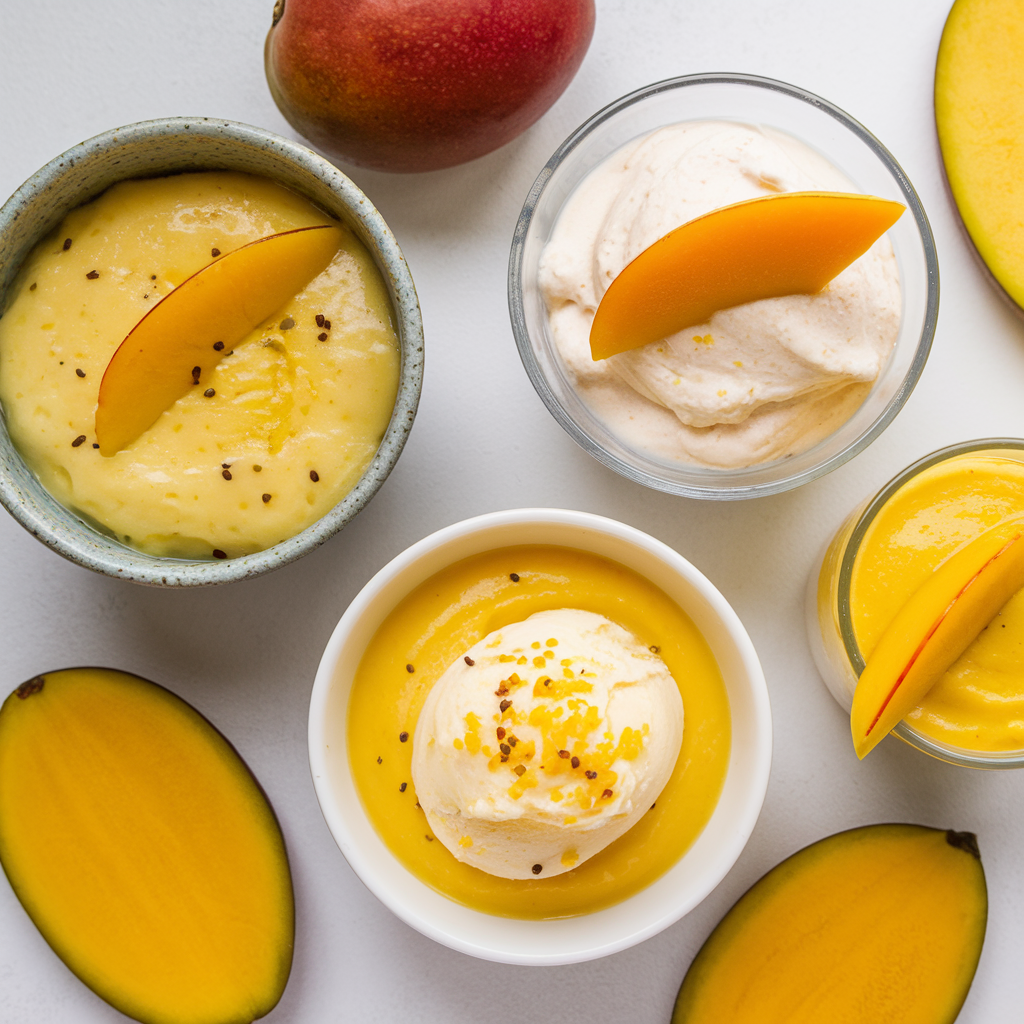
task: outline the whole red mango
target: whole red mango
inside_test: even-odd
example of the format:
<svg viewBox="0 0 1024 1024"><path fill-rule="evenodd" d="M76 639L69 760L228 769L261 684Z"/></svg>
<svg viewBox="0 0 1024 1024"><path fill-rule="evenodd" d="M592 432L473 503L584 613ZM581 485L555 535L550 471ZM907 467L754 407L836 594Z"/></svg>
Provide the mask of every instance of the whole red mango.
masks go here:
<svg viewBox="0 0 1024 1024"><path fill-rule="evenodd" d="M390 171L424 171L452 166L481 156L512 140L537 120L562 93L581 64L592 36L595 17L594 0L278 0L265 49L265 66L271 92L282 113L301 134L330 155L360 165Z"/></svg>

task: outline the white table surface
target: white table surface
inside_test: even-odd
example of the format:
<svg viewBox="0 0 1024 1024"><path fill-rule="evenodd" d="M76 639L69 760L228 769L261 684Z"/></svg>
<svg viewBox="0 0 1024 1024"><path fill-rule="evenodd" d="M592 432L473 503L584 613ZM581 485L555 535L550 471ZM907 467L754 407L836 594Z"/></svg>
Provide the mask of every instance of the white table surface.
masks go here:
<svg viewBox="0 0 1024 1024"><path fill-rule="evenodd" d="M366 510L325 547L268 577L225 587L178 593L119 583L63 561L0 512L0 692L40 672L75 664L107 664L160 681L194 704L234 742L268 791L289 845L297 902L297 946L290 984L269 1022L339 1021L465 1024L503 1016L563 1024L666 1023L680 978L712 927L744 890L776 862L808 843L844 828L880 821L908 821L977 832L991 894L987 940L961 1024L1020 1021L1024 1004L1023 773L979 773L944 765L890 738L862 765L852 752L847 719L823 687L810 658L803 625L804 583L820 546L856 502L927 451L965 438L1024 434L1024 326L999 299L974 262L942 179L930 97L935 55L949 0L772 1L598 0L597 32L581 71L551 111L522 137L488 157L452 170L404 177L345 168L381 210L404 249L418 288L426 329L426 377L416 426L396 470ZM306 707L320 653L346 604L384 562L431 531L481 512L528 505L580 508L623 520L674 546L720 587L751 633L766 673L774 712L775 758L767 799L754 835L735 868L699 908L657 937L613 957L575 966L535 969L486 963L438 946L396 920L358 881L331 839L314 798L306 757ZM874 446L828 477L783 495L739 503L708 503L671 497L628 483L587 456L557 427L530 386L514 346L506 306L506 264L513 227L534 176L564 137L598 108L636 87L674 74L743 71L783 79L822 95L861 121L889 147L919 191L936 234L942 277L941 315L931 359L908 405ZM297 137L270 100L261 56L272 0L4 0L0 20L0 198L64 149L106 129L159 116L187 114L223 116ZM95 1024L125 1019L75 980L44 942L6 884L0 879L0 1021Z"/></svg>

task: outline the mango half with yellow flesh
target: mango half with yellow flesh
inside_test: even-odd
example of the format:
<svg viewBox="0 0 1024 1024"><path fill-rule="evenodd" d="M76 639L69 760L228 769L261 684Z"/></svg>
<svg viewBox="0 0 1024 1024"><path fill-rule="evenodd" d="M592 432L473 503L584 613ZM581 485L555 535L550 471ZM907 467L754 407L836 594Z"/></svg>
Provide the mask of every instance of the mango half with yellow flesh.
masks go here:
<svg viewBox="0 0 1024 1024"><path fill-rule="evenodd" d="M99 389L95 428L101 455L112 456L142 435L168 407L205 379L211 370L242 338L282 306L327 267L342 244L343 229L333 224L291 230L262 238L230 252L188 278L153 307L123 340L108 364Z"/></svg>
<svg viewBox="0 0 1024 1024"><path fill-rule="evenodd" d="M851 730L857 757L862 758L911 711L1011 598L1024 584L1024 516L1014 516L991 528L948 557L907 601L880 637L857 683L851 711Z"/></svg>
<svg viewBox="0 0 1024 1024"><path fill-rule="evenodd" d="M613 280L599 303L590 331L591 356L596 361L667 337L685 328L705 323L716 311L768 298L818 292L863 253L896 222L906 207L897 202L864 195L821 192L790 192L765 196L718 208L671 231L643 251Z"/></svg>
<svg viewBox="0 0 1024 1024"><path fill-rule="evenodd" d="M1024 8L1018 0L956 0L948 16L939 47L935 75L935 115L940 146L948 182L965 227L977 251L999 285L1018 307L1024 308L1024 156Z"/></svg>
<svg viewBox="0 0 1024 1024"><path fill-rule="evenodd" d="M148 1024L244 1024L267 1014L279 1000L291 969L295 904L282 833L261 788L228 741L194 709L167 690L134 675L106 669L82 668L48 673L21 685L0 707L0 863L25 910L58 956L96 994L130 1017Z"/></svg>
<svg viewBox="0 0 1024 1024"><path fill-rule="evenodd" d="M953 1024L970 988L981 952L987 922L987 890L975 836L908 824L881 824L848 830L808 846L771 870L736 903L712 933L689 968L678 995L671 1024Z"/></svg>

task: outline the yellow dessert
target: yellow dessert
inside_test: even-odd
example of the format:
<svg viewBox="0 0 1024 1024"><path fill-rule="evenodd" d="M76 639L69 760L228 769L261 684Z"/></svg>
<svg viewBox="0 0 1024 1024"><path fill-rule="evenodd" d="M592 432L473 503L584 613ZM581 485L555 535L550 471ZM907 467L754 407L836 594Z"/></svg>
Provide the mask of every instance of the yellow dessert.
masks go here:
<svg viewBox="0 0 1024 1024"><path fill-rule="evenodd" d="M496 550L465 559L436 574L405 597L382 623L366 650L354 679L348 712L349 757L355 784L369 819L394 855L421 881L454 900L475 909L502 916L541 919L580 915L620 902L657 879L677 861L702 831L717 803L728 764L731 728L727 694L712 653L691 620L665 593L637 573L617 563L583 551L553 546L524 546ZM521 879L497 877L456 859L435 837L419 804L412 778L413 742L421 710L432 688L453 663L491 633L541 613L569 608L604 616L638 638L671 672L686 711L681 748L667 783L652 806L629 831L579 865L556 875ZM558 757L550 773L537 756L539 777L571 770L571 758ZM543 643L535 656L552 662L557 648ZM481 749L493 739L480 730ZM492 750L502 768L497 737Z"/></svg>
<svg viewBox="0 0 1024 1024"><path fill-rule="evenodd" d="M957 568L957 562L979 550L977 573L965 572L978 588L985 586L980 566L990 575L999 561L1014 557L1013 541L1020 534L1019 517L1024 511L1024 465L1013 459L984 454L967 454L944 461L921 472L908 481L887 501L866 530L854 561L850 583L850 617L858 645L868 665L887 630L905 608L913 609L943 575L935 570ZM973 639L963 637L966 647L905 717L917 732L943 743L977 752L1004 752L1024 749L1024 592L1016 592ZM922 660L946 643L938 626L921 649ZM951 622L957 610L951 603L945 613Z"/></svg>
<svg viewBox="0 0 1024 1024"><path fill-rule="evenodd" d="M261 317L244 337L220 348L194 384L133 441L110 456L99 450L95 427L100 384L117 348L162 298L216 260L266 236L332 222L306 200L265 179L232 172L206 172L119 183L68 216L25 260L0 323L0 398L13 442L42 483L61 503L125 543L154 555L189 558L233 557L267 548L303 530L336 505L360 478L387 428L397 391L399 354L386 287L368 252L347 227L337 225L341 247L326 269L269 317Z"/></svg>

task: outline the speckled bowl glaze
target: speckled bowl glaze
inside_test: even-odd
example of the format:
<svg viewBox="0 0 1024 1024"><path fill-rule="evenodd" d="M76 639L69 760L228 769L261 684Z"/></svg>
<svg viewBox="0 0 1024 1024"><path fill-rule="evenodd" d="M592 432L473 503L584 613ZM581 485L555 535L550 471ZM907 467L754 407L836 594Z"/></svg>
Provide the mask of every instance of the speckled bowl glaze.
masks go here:
<svg viewBox="0 0 1024 1024"><path fill-rule="evenodd" d="M151 556L126 547L96 530L58 503L42 486L14 448L0 416L0 501L16 520L50 548L78 564L113 577L149 585L181 587L231 582L263 574L286 564L314 549L344 527L368 502L392 470L404 446L416 412L422 383L423 339L421 315L411 275L394 236L370 201L348 177L309 149L260 128L214 118L178 117L144 122L109 131L77 145L39 170L0 208L0 311L6 306L6 294L29 250L70 212L119 181L193 170L226 169L261 175L281 183L347 223L371 252L388 286L401 353L398 394L391 419L376 455L352 491L322 518L298 534L264 551L223 562L194 561Z"/></svg>

